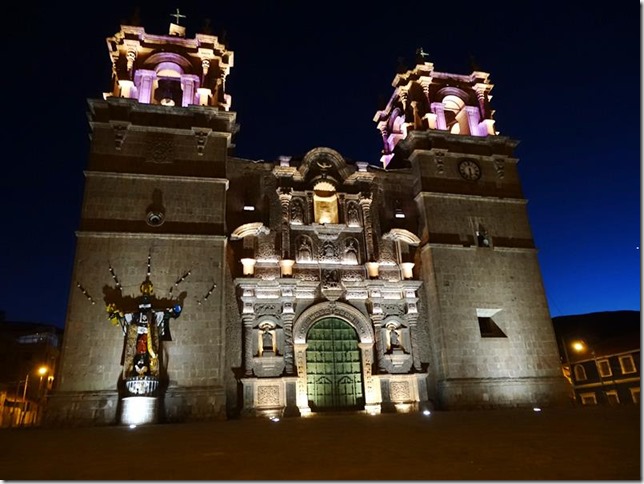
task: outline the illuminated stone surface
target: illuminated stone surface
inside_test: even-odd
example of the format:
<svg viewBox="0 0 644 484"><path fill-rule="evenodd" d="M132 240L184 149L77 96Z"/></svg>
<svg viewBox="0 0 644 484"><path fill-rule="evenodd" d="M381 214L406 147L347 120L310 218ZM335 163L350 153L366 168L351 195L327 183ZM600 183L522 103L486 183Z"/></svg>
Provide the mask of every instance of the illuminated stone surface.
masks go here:
<svg viewBox="0 0 644 484"><path fill-rule="evenodd" d="M496 132L489 102L492 86L488 73L442 74L428 61L394 77L394 93L386 108L372 118L383 137L382 168L349 160L328 147L315 147L302 157L252 162L232 156L233 139L238 127L225 82L235 57L215 36L199 34L190 39L175 25L170 36L149 35L143 27L125 26L107 42L114 69L114 85L103 99L89 99L92 138L60 371L45 419L53 424L130 422L123 399L128 395L120 378L123 337L106 319L103 304L90 305L87 296L74 288L77 282L100 303L131 304L145 275L147 256L158 307L180 300L183 310L181 318L172 322L171 337L159 346L158 422L220 419L242 415L306 415L344 405L319 402L353 402L348 408L371 413L489 407L545 407L565 403L568 391L563 377L514 155L517 142ZM317 353L330 361L313 361L306 335L340 319L351 334L353 357L344 359L342 350L327 352L318 349L335 343L334 330L320 331ZM119 275L116 288L107 267ZM329 398L315 398L329 389Z"/></svg>

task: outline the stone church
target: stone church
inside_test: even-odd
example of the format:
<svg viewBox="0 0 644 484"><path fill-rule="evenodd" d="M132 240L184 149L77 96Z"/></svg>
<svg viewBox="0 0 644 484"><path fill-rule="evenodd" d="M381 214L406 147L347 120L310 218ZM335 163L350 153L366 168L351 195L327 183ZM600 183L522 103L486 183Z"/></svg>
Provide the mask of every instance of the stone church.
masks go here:
<svg viewBox="0 0 644 484"><path fill-rule="evenodd" d="M391 99L372 119L385 147L377 160L350 162L330 147L313 147L304 157L282 157L271 162L235 158L233 149L238 123L226 82L235 56L215 35L197 34L191 39L177 22L166 35L150 34L141 26L123 25L107 42L113 77L112 91L88 101L91 140L60 368L45 418L48 424L136 424L245 417L304 417L325 411L388 412L558 405L566 402L567 394L514 155L516 141L495 132L489 74L477 71L465 75L440 72L422 57L413 69L395 75Z"/></svg>

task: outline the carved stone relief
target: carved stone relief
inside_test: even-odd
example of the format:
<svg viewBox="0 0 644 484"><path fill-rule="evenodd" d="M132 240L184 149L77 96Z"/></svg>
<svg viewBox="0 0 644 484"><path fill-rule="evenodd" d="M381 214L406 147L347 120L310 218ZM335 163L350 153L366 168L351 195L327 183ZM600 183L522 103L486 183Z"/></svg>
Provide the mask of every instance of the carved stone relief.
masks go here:
<svg viewBox="0 0 644 484"><path fill-rule="evenodd" d="M319 254L319 258L320 262L338 262L339 258L338 249L336 245L332 242L327 240L323 242L320 248Z"/></svg>
<svg viewBox="0 0 644 484"><path fill-rule="evenodd" d="M262 234L258 235L257 242L257 249L256 258L261 260L268 261L277 261L278 257L276 252L275 245L274 237L272 233L267 234Z"/></svg>
<svg viewBox="0 0 644 484"><path fill-rule="evenodd" d="M500 159L494 159L494 164L497 176L500 180L504 178L504 167L505 163L504 160Z"/></svg>
<svg viewBox="0 0 644 484"><path fill-rule="evenodd" d="M386 316L402 316L404 313L404 307L398 304L382 304L382 308Z"/></svg>
<svg viewBox="0 0 644 484"><path fill-rule="evenodd" d="M342 280L350 282L361 282L365 280L364 269L359 270L344 270L342 274Z"/></svg>
<svg viewBox="0 0 644 484"><path fill-rule="evenodd" d="M294 278L304 281L319 281L319 271L316 269L311 269L309 270L299 270L294 274Z"/></svg>
<svg viewBox="0 0 644 484"><path fill-rule="evenodd" d="M277 406L280 404L279 391L279 386L275 385L265 385L257 387L257 400L258 406Z"/></svg>
<svg viewBox="0 0 644 484"><path fill-rule="evenodd" d="M340 280L339 277L338 270L334 269L321 269L322 283L322 288L325 289L334 288L338 288Z"/></svg>
<svg viewBox="0 0 644 484"><path fill-rule="evenodd" d="M380 262L385 263L396 264L395 246L395 242L390 239L382 239L381 237L379 246L380 252Z"/></svg>
<svg viewBox="0 0 644 484"><path fill-rule="evenodd" d="M290 220L292 224L297 225L301 225L305 223L304 215L304 211L303 207L304 207L302 200L298 198L293 198L291 201L291 207Z"/></svg>
<svg viewBox="0 0 644 484"><path fill-rule="evenodd" d="M147 161L159 163L169 163L173 161L174 157L174 149L175 143L172 136L153 132L148 132L146 135Z"/></svg>
<svg viewBox="0 0 644 484"><path fill-rule="evenodd" d="M391 400L395 402L399 402L410 401L412 398L409 382L403 381L391 381L390 384L390 396Z"/></svg>

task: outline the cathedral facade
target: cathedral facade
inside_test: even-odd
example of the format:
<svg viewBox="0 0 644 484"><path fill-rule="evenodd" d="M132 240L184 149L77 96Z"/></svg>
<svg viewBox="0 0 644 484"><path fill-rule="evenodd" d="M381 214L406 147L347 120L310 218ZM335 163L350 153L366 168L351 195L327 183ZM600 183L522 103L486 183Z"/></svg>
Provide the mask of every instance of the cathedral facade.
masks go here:
<svg viewBox="0 0 644 484"><path fill-rule="evenodd" d="M380 163L350 162L332 148L316 147L300 158L286 157L270 162L241 159L232 155L238 124L225 84L235 56L216 36L200 34L188 39L184 27L172 23L168 35L150 35L143 27L124 25L107 42L113 69L113 88L100 99L89 99L91 142L60 369L45 418L49 424L130 424L260 416L305 416L326 411L391 412L556 405L566 402L567 393L517 169L514 140L497 134L489 101L490 75L477 71L465 76L440 72L422 58L414 68L395 76L390 102L373 117L384 143Z"/></svg>

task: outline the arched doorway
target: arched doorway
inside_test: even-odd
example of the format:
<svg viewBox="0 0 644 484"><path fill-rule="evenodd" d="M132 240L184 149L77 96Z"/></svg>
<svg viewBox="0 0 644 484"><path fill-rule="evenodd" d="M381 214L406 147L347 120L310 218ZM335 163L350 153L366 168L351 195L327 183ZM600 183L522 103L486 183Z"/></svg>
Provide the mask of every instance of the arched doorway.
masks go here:
<svg viewBox="0 0 644 484"><path fill-rule="evenodd" d="M306 366L307 384L307 396L311 410L316 411L358 410L364 408L364 394L361 361L361 353L358 343L358 336L354 328L344 320L334 317L326 317L314 323L307 334Z"/></svg>

